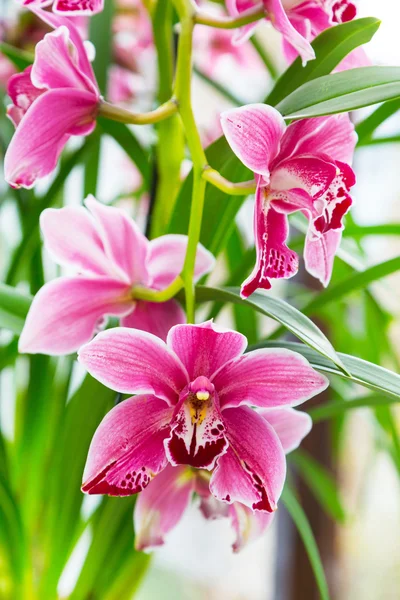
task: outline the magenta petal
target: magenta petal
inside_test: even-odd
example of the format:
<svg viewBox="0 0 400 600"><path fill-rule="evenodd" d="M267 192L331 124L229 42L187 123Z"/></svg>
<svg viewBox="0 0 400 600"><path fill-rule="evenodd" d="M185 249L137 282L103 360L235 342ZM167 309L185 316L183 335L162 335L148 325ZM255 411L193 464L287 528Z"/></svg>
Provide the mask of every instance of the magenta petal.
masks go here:
<svg viewBox="0 0 400 600"><path fill-rule="evenodd" d="M42 353L52 355L61 355L75 352L83 344L91 339L104 316L110 315L121 316L131 310L132 302L128 288L122 283L109 278L63 277L46 284L36 295L29 311L19 342L19 350L23 353Z"/></svg>
<svg viewBox="0 0 400 600"><path fill-rule="evenodd" d="M141 492L136 503L134 512L135 546L137 550L146 550L163 544L165 536L177 525L190 502L194 486L194 480L193 473L186 467L173 467L168 465L150 484L145 490Z"/></svg>
<svg viewBox="0 0 400 600"><path fill-rule="evenodd" d="M229 360L242 354L247 347L247 340L243 335L232 330L220 328L210 321L197 325L177 325L168 333L167 344L180 359L186 368L191 381L200 376L209 377Z"/></svg>
<svg viewBox="0 0 400 600"><path fill-rule="evenodd" d="M236 534L236 538L233 544L233 552L240 552L247 544L261 536L271 524L274 517L275 513L270 513L263 511L253 511L246 506L238 502L234 502L229 508L229 514L231 518L232 526Z"/></svg>
<svg viewBox="0 0 400 600"><path fill-rule="evenodd" d="M78 358L92 376L108 387L122 393L149 393L154 394L172 404L176 404L180 392L189 382L187 374L182 364L173 352L157 337L149 333L124 327L120 327L99 333L93 341L87 344L80 349Z"/></svg>
<svg viewBox="0 0 400 600"><path fill-rule="evenodd" d="M297 156L279 163L272 173L270 184L272 198L278 196L277 192L282 192L294 189L300 189L308 193L311 198L317 198L326 192L336 176L337 172L337 167L331 162L312 156Z"/></svg>
<svg viewBox="0 0 400 600"><path fill-rule="evenodd" d="M162 289L168 286L182 270L186 252L188 238L184 235L172 234L168 234L157 238L149 242L149 253L147 265L149 273L151 287L158 289ZM215 262L213 255L201 244L198 244L196 256L195 270L194 277L196 281L213 269Z"/></svg>
<svg viewBox="0 0 400 600"><path fill-rule="evenodd" d="M278 436L286 454L292 451L298 447L303 439L310 431L312 427L312 419L307 413L290 408L278 408L274 409L262 409L257 412L271 424Z"/></svg>
<svg viewBox="0 0 400 600"><path fill-rule="evenodd" d="M227 431L227 435L230 445L228 451L218 459L217 466L212 475L210 485L210 491L218 499L229 503L240 502L251 509L269 512L276 510L278 500L282 491L286 474L286 462L284 452L278 437L273 428L253 410L247 407L223 410L223 416Z"/></svg>
<svg viewBox="0 0 400 600"><path fill-rule="evenodd" d="M116 277L117 273L111 261L107 260L103 244L98 229L94 220L86 209L80 206L74 207L67 206L60 209L45 209L40 216L40 224L46 247L57 264L71 266L82 272L99 275L107 275Z"/></svg>
<svg viewBox="0 0 400 600"><path fill-rule="evenodd" d="M141 301L137 301L132 312L121 320L121 326L133 328L149 332L166 341L169 330L174 326L186 322L186 317L184 312L179 303L172 299L163 303L154 303Z"/></svg>
<svg viewBox="0 0 400 600"><path fill-rule="evenodd" d="M38 88L52 89L65 88L82 89L93 93L93 88L92 83L85 74L81 72L77 64L77 57L72 54L69 30L65 26L61 26L54 31L45 35L43 39L36 45L35 52L35 60L32 68L31 75L32 83Z"/></svg>
<svg viewBox="0 0 400 600"><path fill-rule="evenodd" d="M258 23L256 22L241 27L235 30L232 37L232 41L233 45L240 45L246 41L250 38L257 27ZM245 1L237 0L226 0L225 4L229 15L233 17L238 17L240 13L247 9L255 7L255 5L252 1L243 0ZM262 8L262 3L260 2L258 7Z"/></svg>
<svg viewBox="0 0 400 600"><path fill-rule="evenodd" d="M311 45L292 25L284 8L281 0L263 0L264 5L269 19L272 23L275 29L279 31L287 42L298 52L302 59L303 65L315 58L315 54Z"/></svg>
<svg viewBox="0 0 400 600"><path fill-rule="evenodd" d="M298 267L298 258L295 252L289 249L286 244L288 236L288 223L286 215L276 211L266 197L265 189L258 183L254 213L254 227L257 258L255 266L252 272L242 285L241 292L242 297L249 297L257 288L271 289L270 278L289 278L296 274Z"/></svg>
<svg viewBox="0 0 400 600"><path fill-rule="evenodd" d="M172 409L167 407L164 401L152 396L137 396L122 402L113 408L104 418L97 429L91 443L83 476L82 491L89 494L106 494L116 496L132 495L144 489L155 475L165 468L167 462L164 450L163 441L169 432L169 422L172 415Z"/></svg>
<svg viewBox="0 0 400 600"><path fill-rule="evenodd" d="M330 230L317 238L315 238L309 234L306 238L304 253L304 257L306 270L320 281L326 287L329 283L331 277L335 255L340 245L342 234L342 230Z"/></svg>
<svg viewBox="0 0 400 600"><path fill-rule="evenodd" d="M295 156L306 155L326 155L340 161L351 164L353 157L355 145L357 141L357 136L354 130L354 126L349 118L348 114L340 114L331 116L300 120L295 122L288 126L281 142L280 154L278 158L279 162Z"/></svg>
<svg viewBox="0 0 400 600"><path fill-rule="evenodd" d="M102 11L104 6L104 0L55 0L53 7L53 11L61 15L70 16L83 16L85 15L90 16L98 13Z"/></svg>
<svg viewBox="0 0 400 600"><path fill-rule="evenodd" d="M124 211L115 207L105 205L97 201L93 196L89 196L85 202L87 207L95 217L102 235L103 242L107 256L116 266L129 283L134 283L146 281L147 277L146 261L149 243L147 239L140 231L134 220L130 218Z"/></svg>
<svg viewBox="0 0 400 600"><path fill-rule="evenodd" d="M221 114L221 123L224 134L233 151L243 163L247 167L257 174L261 175L268 183L270 171L270 164L278 153L280 141L286 127L284 120L280 113L272 107L264 104L252 104L226 111Z"/></svg>
<svg viewBox="0 0 400 600"><path fill-rule="evenodd" d="M324 390L328 386L329 382L325 376L314 370L306 359L299 354L289 350L280 348L268 349L255 350L231 361L221 368L212 380L219 396L224 418L225 418L225 407L235 407L245 404L262 407L270 407L286 405L297 405L309 399Z"/></svg>
<svg viewBox="0 0 400 600"><path fill-rule="evenodd" d="M84 125L87 131L94 127L98 101L95 95L86 91L66 89L48 91L37 98L21 121L15 133L7 150L4 161L5 177L8 183L16 187L22 186L28 188L32 187L36 180L45 176L52 172L56 166L59 156L71 134Z"/></svg>
<svg viewBox="0 0 400 600"><path fill-rule="evenodd" d="M7 108L7 113L17 128L23 116L32 104L43 92L43 90L39 90L32 84L31 77L32 66L28 66L23 72L12 75L8 81L7 88L7 92L14 104Z"/></svg>

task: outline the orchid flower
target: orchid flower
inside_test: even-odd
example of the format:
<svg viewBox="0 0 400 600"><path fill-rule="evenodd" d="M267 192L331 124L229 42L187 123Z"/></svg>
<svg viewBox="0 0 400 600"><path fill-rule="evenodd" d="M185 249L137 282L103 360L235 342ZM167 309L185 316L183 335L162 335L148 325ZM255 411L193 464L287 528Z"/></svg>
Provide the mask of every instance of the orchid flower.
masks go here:
<svg viewBox="0 0 400 600"><path fill-rule="evenodd" d="M100 95L93 71L87 56L85 48L77 29L71 24L70 20L39 11L40 16L46 14L43 20L57 27L55 31L47 34L36 46L34 63L23 72L10 78L8 86L8 93L13 103L8 109L8 114L16 127L16 131L7 150L4 161L5 179L14 187L21 187L31 188L38 178L42 178L52 172L65 145L72 135L89 135L95 127Z"/></svg>
<svg viewBox="0 0 400 600"><path fill-rule="evenodd" d="M288 214L299 211L306 215L309 221L304 253L305 265L309 273L320 280L324 286L328 285L332 272L334 256L340 243L343 227L342 219L353 203L348 190L355 184L355 175L350 166L357 138L352 124L347 114L297 121L286 127L284 119L276 109L264 104L254 104L226 111L221 116L221 122L224 133L233 151L246 166L254 172L257 184L254 223L257 262L253 271L242 287L242 296L247 297L258 288L270 289L272 278L289 278L296 274L298 267L298 256L286 246L288 234Z"/></svg>
<svg viewBox="0 0 400 600"><path fill-rule="evenodd" d="M260 349L244 354L247 343L245 336L232 330L220 329L210 321L197 325L176 325L169 331L166 343L149 333L127 328L116 328L99 333L95 339L80 349L78 359L93 377L117 392L137 395L120 403L109 412L98 427L91 443L84 472L82 489L85 493L123 496L138 493L145 489L155 477L160 477L159 483L149 487L135 517L140 526L139 545L145 547L161 543L164 535L177 523L194 489L193 479L182 466L191 467L199 477L209 479L203 497L210 494L221 503L255 513L257 518L270 517L275 510L283 487L286 471L285 452L278 435L280 417L265 409L284 409L301 403L324 390L328 384L327 379L313 369L304 357L285 349ZM284 445L291 447L303 436L304 427L287 423ZM172 474L171 467L180 469Z"/></svg>
<svg viewBox="0 0 400 600"><path fill-rule="evenodd" d="M104 6L104 0L28 0L20 0L20 2L23 6L28 7L44 8L52 5L52 10L57 14L65 16L90 16L98 13L102 11Z"/></svg>
<svg viewBox="0 0 400 600"><path fill-rule="evenodd" d="M73 268L79 273L74 276L64 276L45 284L35 297L28 314L19 342L20 352L59 355L74 352L83 344L89 341L108 315L119 317L123 325L149 331L164 338L171 326L185 321L185 315L180 305L173 299L163 303L151 303L134 299L133 288L139 285L156 290L162 290L172 282L182 269L187 245L187 235L166 235L150 241L140 232L135 223L121 209L103 205L90 196L85 202L87 209L83 207L66 207L59 209L47 209L42 213L40 222L46 248L59 264ZM214 258L203 246L199 245L196 259L195 276L196 280L213 268Z"/></svg>
<svg viewBox="0 0 400 600"><path fill-rule="evenodd" d="M274 28L282 34L283 40L284 53L290 62L300 55L304 64L316 57L310 42L323 31L336 23L340 23L351 20L356 16L356 9L354 3L349 0L262 0L259 7L264 6L266 13L266 19L271 22ZM254 7L257 3L252 0L226 0L226 6L229 13L235 17L249 8ZM257 23L253 23L240 28L234 35L233 42L238 44L250 38L257 26Z"/></svg>
<svg viewBox="0 0 400 600"><path fill-rule="evenodd" d="M178 523L195 493L200 497L200 509L205 519L229 518L235 533L233 548L235 552L239 551L249 542L259 537L271 523L275 514L258 510L254 511L240 502L229 504L216 499L210 492L210 472L203 470L195 470L183 465L175 467L168 465L140 494L135 506L134 520L137 549L147 550L164 543L165 537ZM259 409L258 414L272 426L286 454L298 447L301 441L310 431L312 424L311 418L306 413L285 407L283 408Z"/></svg>

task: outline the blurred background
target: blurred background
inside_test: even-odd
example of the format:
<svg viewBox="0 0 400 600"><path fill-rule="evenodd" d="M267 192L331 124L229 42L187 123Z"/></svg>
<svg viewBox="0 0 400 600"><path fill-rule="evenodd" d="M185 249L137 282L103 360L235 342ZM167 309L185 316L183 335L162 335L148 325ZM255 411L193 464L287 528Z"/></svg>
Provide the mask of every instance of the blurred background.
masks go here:
<svg viewBox="0 0 400 600"><path fill-rule="evenodd" d="M396 435L385 427L385 415L365 408L348 412L346 417L316 423L313 432L304 443L302 452L320 461L330 485L338 486L331 510L337 517L335 521L327 514L326 502L318 492L319 480L310 481L302 470L302 453L291 465L293 479L303 474L298 483L301 500L310 520L335 600L398 600L400 596L400 476L399 450L392 452L392 443ZM154 552L150 568L138 593L139 600L214 600L315 600L318 596L304 548L284 507L280 507L272 526L266 535L236 555L230 550L234 535L227 520L205 521L194 504L162 548ZM224 32L211 36L211 30L199 27L196 39L196 74L193 98L205 145L220 135L218 114L233 104L209 82L220 82L240 104L262 100L272 85L251 44L239 51L231 47L229 35ZM320 323L337 350L379 362L397 371L400 342L399 298L400 274L394 274L370 287L380 310L377 317L361 290L325 312ZM354 166L358 181L353 194L355 204L348 227L400 223L400 142L363 145L357 149ZM125 1L115 28L117 60L109 77L113 79L113 101L145 110L151 106L156 83L155 56L144 27L132 38L131 2ZM139 174L114 142L108 138L102 141L100 176L96 197L105 202L116 202L127 209L143 226L148 202ZM383 20L380 29L366 49L369 58L376 65L400 65L399 23L400 7L398 0L358 0L359 16L373 16ZM397 235L345 237L342 248L366 267L400 255L400 225ZM4 279L12 250L22 238L16 207L6 193L6 185L0 176L0 268ZM5 368L0 377L0 424L5 436L12 440L14 429L14 372ZM87 531L80 539L59 583L59 594L66 597L73 588L91 541ZM284 70L279 35L265 23L256 36L272 61L272 72ZM0 32L8 42L17 15L16 2L0 0ZM79 204L83 198L83 171L78 167L67 181L64 196L66 203ZM297 303L294 290L306 293L310 282L301 273L291 287L278 284L273 291ZM251 244L252 198L241 209L237 221L245 240ZM400 137L400 113L396 113L375 132L376 137ZM346 399L360 395L359 390L341 388L337 383L330 394ZM10 65L3 61L0 65L0 88L9 76ZM135 128L135 134L147 143L152 143L151 130ZM348 273L346 265L337 258L334 280ZM218 317L221 324L232 325L232 312L228 308ZM56 276L57 270L45 255L46 277ZM215 276L216 281L223 279L226 267L222 256ZM352 114L355 124L365 118L372 108ZM84 502L83 511L94 511L93 498ZM392 409L395 426L400 431L399 411ZM267 332L273 324L266 319L260 326ZM8 341L7 332L0 332L2 344ZM129 56L129 48L140 48L141 52ZM48 187L49 181L39 184L39 191ZM32 30L31 44L39 32ZM123 78L122 68L131 73ZM391 351L384 350L388 339Z"/></svg>

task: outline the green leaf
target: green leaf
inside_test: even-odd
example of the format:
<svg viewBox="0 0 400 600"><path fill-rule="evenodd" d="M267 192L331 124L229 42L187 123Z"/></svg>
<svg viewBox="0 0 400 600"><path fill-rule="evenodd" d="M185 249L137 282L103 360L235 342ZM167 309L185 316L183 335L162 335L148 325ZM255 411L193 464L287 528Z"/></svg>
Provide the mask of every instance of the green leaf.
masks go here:
<svg viewBox="0 0 400 600"><path fill-rule="evenodd" d="M9 59L15 66L19 71L22 71L33 63L34 59L34 55L13 46L4 42L0 42L0 53Z"/></svg>
<svg viewBox="0 0 400 600"><path fill-rule="evenodd" d="M344 237L349 237L357 239L357 240L367 236L387 235L391 235L400 236L400 223L386 223L388 224L371 225L363 226L355 224L347 225L343 232Z"/></svg>
<svg viewBox="0 0 400 600"><path fill-rule="evenodd" d="M306 515L294 494L286 484L282 496L282 501L293 520L302 539L310 561L318 587L320 595L322 600L330 600L329 591L319 551L313 533Z"/></svg>
<svg viewBox="0 0 400 600"><path fill-rule="evenodd" d="M14 288L0 282L0 328L3 327L12 331L17 334L21 333L27 313L29 309L32 299L29 295L25 294Z"/></svg>
<svg viewBox="0 0 400 600"><path fill-rule="evenodd" d="M218 288L214 287L196 286L196 302L214 301L231 302L248 306L261 313L272 318L283 325L292 333L317 352L321 354L336 365L341 369L345 369L340 359L329 341L313 322L299 311L284 301L280 299L258 292L253 293L249 299L241 299L239 289L235 288Z"/></svg>
<svg viewBox="0 0 400 600"><path fill-rule="evenodd" d="M148 183L150 178L150 168L148 156L131 130L124 124L113 121L103 118L97 118L97 126L105 133L114 139L126 153L139 170L145 182Z"/></svg>
<svg viewBox="0 0 400 600"><path fill-rule="evenodd" d="M371 114L362 121L356 125L356 130L358 137L358 145L364 145L370 140L375 130L386 120L394 114L400 109L400 99L386 102L380 106Z"/></svg>
<svg viewBox="0 0 400 600"><path fill-rule="evenodd" d="M319 35L312 43L316 56L315 60L309 61L304 68L299 56L280 78L265 102L274 106L305 83L328 74L354 49L370 41L380 26L380 20L371 17L346 22L328 29Z"/></svg>
<svg viewBox="0 0 400 600"><path fill-rule="evenodd" d="M336 367L333 363L311 348L303 344L295 342L279 341L262 341L253 346L249 347L248 351L260 348L267 348L271 347L286 348L298 352L304 356L316 370L328 374L336 375L346 380L370 389L376 392L392 398L398 402L400 401L400 375L382 367L356 357L339 352L338 355L350 375L348 375Z"/></svg>
<svg viewBox="0 0 400 600"><path fill-rule="evenodd" d="M400 67L363 67L317 78L301 86L279 103L276 107L286 119L307 118L344 112L353 110L388 100L392 100L400 97Z"/></svg>
<svg viewBox="0 0 400 600"><path fill-rule="evenodd" d="M333 519L341 523L345 523L346 515L337 488L336 482L329 472L309 454L302 450L298 450L289 456L289 462L295 466L322 507Z"/></svg>
<svg viewBox="0 0 400 600"><path fill-rule="evenodd" d="M399 398L389 397L383 397L380 395L375 395L371 394L363 397L344 401L331 401L311 409L308 412L314 423L331 419L333 419L344 414L349 410L353 410L361 408L373 408L399 402Z"/></svg>

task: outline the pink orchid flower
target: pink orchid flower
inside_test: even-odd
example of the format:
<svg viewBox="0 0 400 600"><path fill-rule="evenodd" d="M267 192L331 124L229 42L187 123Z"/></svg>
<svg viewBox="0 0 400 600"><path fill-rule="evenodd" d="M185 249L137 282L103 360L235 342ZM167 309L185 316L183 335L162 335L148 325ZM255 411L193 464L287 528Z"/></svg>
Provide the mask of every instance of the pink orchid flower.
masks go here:
<svg viewBox="0 0 400 600"><path fill-rule="evenodd" d="M162 290L172 282L182 269L187 245L187 235L166 235L150 241L141 233L132 219L122 210L99 203L92 196L86 200L86 207L66 207L59 209L47 209L42 213L40 221L46 248L59 264L73 268L79 273L74 276L64 276L48 283L35 296L27 317L19 342L20 352L61 355L73 352L90 340L107 315L119 317L123 325L151 332L164 339L171 326L185 321L185 315L179 304L174 300L159 304L133 300L132 287L139 285L156 290ZM196 280L213 268L214 258L203 246L199 245L196 259L195 274Z"/></svg>
<svg viewBox="0 0 400 600"><path fill-rule="evenodd" d="M14 103L8 109L8 114L16 127L16 131L7 150L4 161L5 179L14 187L32 187L38 178L42 178L52 172L65 145L72 135L89 135L95 127L100 95L93 71L87 56L85 47L77 30L69 20L41 11L37 14L46 14L45 21L58 28L53 32L46 34L36 47L34 64L22 73L14 75L9 81L8 93Z"/></svg>
<svg viewBox="0 0 400 600"><path fill-rule="evenodd" d="M104 7L104 0L28 0L20 0L21 4L26 7L33 8L44 8L52 5L52 10L57 14L67 16L90 16L98 13L102 11Z"/></svg>
<svg viewBox="0 0 400 600"><path fill-rule="evenodd" d="M285 55L290 62L300 55L304 64L316 57L310 43L313 39L323 31L336 23L340 23L351 20L356 17L356 9L354 3L349 0L264 0L259 3L260 8L264 6L266 13L266 19L271 22L274 28L282 34ZM257 6L257 2L250 0L226 0L226 6L229 14L235 17L252 7ZM253 23L240 28L233 38L235 44L241 43L249 38L257 27L257 23Z"/></svg>
<svg viewBox="0 0 400 600"><path fill-rule="evenodd" d="M233 151L246 166L254 172L257 183L254 223L257 262L253 271L242 287L242 296L247 297L258 288L271 289L270 278L289 278L296 274L298 267L298 256L286 246L288 234L288 214L300 211L310 220L305 244L304 255L306 269L325 286L329 283L335 254L340 243L343 227L342 219L353 203L348 191L355 183L355 175L350 166L357 138L352 124L347 114L296 121L287 127L281 114L270 105L254 104L224 112L221 116L221 122L224 133Z"/></svg>
<svg viewBox="0 0 400 600"><path fill-rule="evenodd" d="M194 470L183 465L175 467L168 465L140 494L136 503L134 516L136 549L145 550L164 544L165 536L179 523L195 492L200 498L200 509L205 519L229 518L236 536L232 549L238 553L246 544L262 535L273 519L275 513L253 510L240 502L226 503L216 499L210 492L210 472L203 470ZM260 409L256 412L271 425L277 435L286 454L298 447L301 441L310 431L312 424L311 418L305 413L288 407L283 408Z"/></svg>
<svg viewBox="0 0 400 600"><path fill-rule="evenodd" d="M119 392L138 395L122 402L108 413L96 431L91 444L84 473L82 490L89 494L130 495L143 491L155 476L161 477L160 485L149 487L135 517L140 523L139 546L160 544L164 535L179 519L193 490L193 481L184 470L176 471L178 478L167 467L190 466L201 477L205 470L209 481L202 496L212 495L216 500L231 505L238 503L258 516L270 516L276 509L286 476L286 463L284 449L275 429L273 411L266 413L257 409L287 408L301 403L325 389L329 383L324 376L316 372L302 356L284 349L262 349L243 354L248 342L243 335L232 330L220 329L210 321L198 325L176 325L169 331L166 343L151 334L127 328L117 328L100 333L94 340L81 348L78 357L89 373L105 385ZM165 486L169 489L164 512L159 508L163 501L156 493Z"/></svg>

